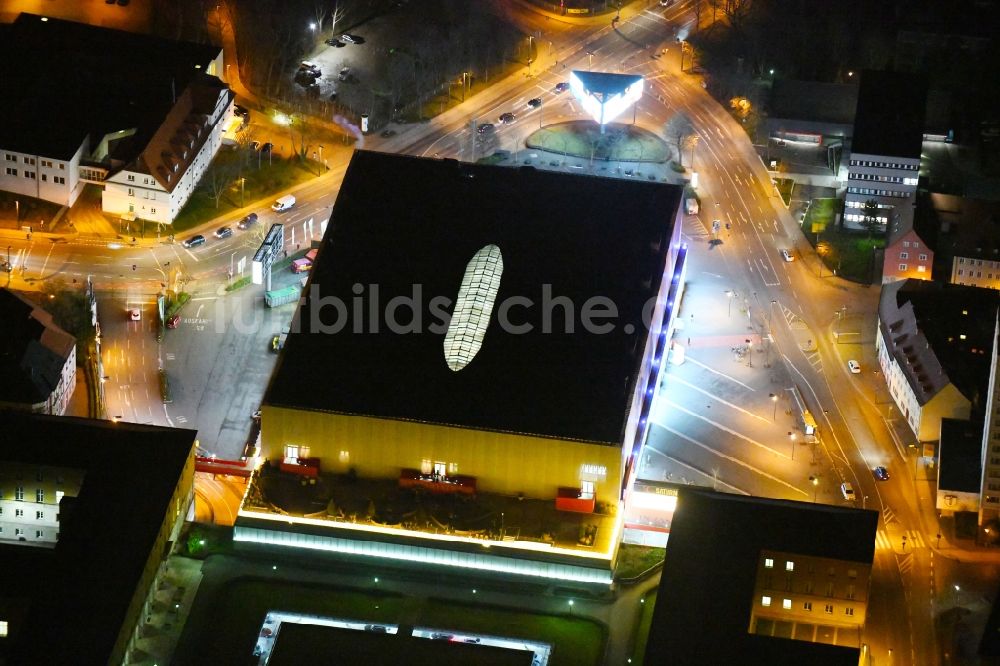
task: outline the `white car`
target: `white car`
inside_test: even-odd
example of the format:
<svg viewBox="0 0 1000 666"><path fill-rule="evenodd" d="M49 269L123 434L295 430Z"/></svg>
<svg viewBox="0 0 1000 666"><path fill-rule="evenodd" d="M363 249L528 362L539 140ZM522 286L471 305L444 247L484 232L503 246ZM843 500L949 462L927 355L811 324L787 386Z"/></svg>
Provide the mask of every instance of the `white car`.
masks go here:
<svg viewBox="0 0 1000 666"><path fill-rule="evenodd" d="M852 374L861 374L861 366L856 360L850 359L847 364L849 369Z"/></svg>
<svg viewBox="0 0 1000 666"><path fill-rule="evenodd" d="M139 321L141 318L141 311L137 308L133 308L129 310L129 319L132 321Z"/></svg>
<svg viewBox="0 0 1000 666"><path fill-rule="evenodd" d="M856 496L852 484L848 482L841 483L841 491L843 496L845 500L850 501L856 501Z"/></svg>
<svg viewBox="0 0 1000 666"><path fill-rule="evenodd" d="M785 249L781 249L780 252L783 259L787 262L794 262L794 256L789 250Z"/></svg>

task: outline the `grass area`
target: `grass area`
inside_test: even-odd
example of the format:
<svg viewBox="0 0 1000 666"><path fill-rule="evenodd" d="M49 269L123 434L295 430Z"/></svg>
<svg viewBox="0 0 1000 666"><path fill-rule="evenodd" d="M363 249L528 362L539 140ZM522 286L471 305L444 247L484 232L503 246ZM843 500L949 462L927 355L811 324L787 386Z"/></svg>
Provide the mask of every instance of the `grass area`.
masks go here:
<svg viewBox="0 0 1000 666"><path fill-rule="evenodd" d="M232 554L232 527L196 523L192 523L186 533L182 538L185 548L184 555L197 559L203 559L210 555L219 553Z"/></svg>
<svg viewBox="0 0 1000 666"><path fill-rule="evenodd" d="M553 647L551 658L549 662L550 666L587 666L600 664L603 655L605 636L603 627L585 618L546 615L516 612L500 608L465 605L437 600L429 600L420 613L419 620L423 625L449 630L473 632L497 636L516 637L550 643Z"/></svg>
<svg viewBox="0 0 1000 666"><path fill-rule="evenodd" d="M656 547L631 544L622 544L619 550L617 566L615 573L616 578L634 578L647 571L657 564L663 563L665 555L665 549Z"/></svg>
<svg viewBox="0 0 1000 666"><path fill-rule="evenodd" d="M803 230L806 235L820 233L834 225L836 214L839 210L841 202L839 198L817 198L811 200L806 217L803 222Z"/></svg>
<svg viewBox="0 0 1000 666"><path fill-rule="evenodd" d="M232 292L238 290L251 284L252 279L251 276L246 276L235 281L229 284L225 287L225 291Z"/></svg>
<svg viewBox="0 0 1000 666"><path fill-rule="evenodd" d="M593 159L602 160L663 163L671 156L671 150L665 141L649 131L638 126L612 123L606 126L605 133L601 134L599 126L591 121L571 121L547 126L532 133L526 140L526 147L588 160Z"/></svg>
<svg viewBox="0 0 1000 666"><path fill-rule="evenodd" d="M200 184L172 224L173 233L181 233L218 217L232 212L241 208L241 201L246 204L270 196L315 177L317 173L317 163L311 160L301 162L295 158L288 160L275 155L270 165L264 158L257 169L257 159L251 155L249 162L239 170L239 161L245 157L235 150L225 150L219 152ZM234 175L241 173L246 179L241 193L239 177L235 177L222 194L218 206L210 190L213 170L221 170Z"/></svg>
<svg viewBox="0 0 1000 666"><path fill-rule="evenodd" d="M786 207L790 205L790 202L795 183L794 179L780 178L776 178L774 181L777 189Z"/></svg>
<svg viewBox="0 0 1000 666"><path fill-rule="evenodd" d="M191 295L186 292L181 292L173 296L168 296L168 298L165 309L165 318L168 319L175 314L191 299Z"/></svg>
<svg viewBox="0 0 1000 666"><path fill-rule="evenodd" d="M644 596L645 602L643 605L642 612L633 640L631 663L637 665L643 663L647 643L650 630L658 592L655 589Z"/></svg>
<svg viewBox="0 0 1000 666"><path fill-rule="evenodd" d="M459 632L472 632L498 636L518 637L553 644L551 666L587 666L600 664L604 649L605 631L602 626L584 618L535 614L484 606L459 604L435 599L425 600L372 591L345 589L258 579L239 579L222 586L210 603L211 626L202 626L195 634L199 663L232 663L237 655L249 655L268 611L279 610L383 624L398 624L405 619L407 623ZM199 527L188 534L188 548L195 557L199 548L211 549L214 529ZM375 656L373 663L383 663Z"/></svg>
<svg viewBox="0 0 1000 666"><path fill-rule="evenodd" d="M868 238L867 233L849 232L832 225L819 234L811 233L805 234L821 258L828 270L844 278L867 284L873 281L873 264L874 250L885 247L885 238Z"/></svg>
<svg viewBox="0 0 1000 666"><path fill-rule="evenodd" d="M407 607L407 600L395 595L272 581L243 579L230 582L221 588L212 603L211 625L200 628L198 642L198 663L240 663L240 655L250 655L268 611L279 610L376 623L397 623Z"/></svg>

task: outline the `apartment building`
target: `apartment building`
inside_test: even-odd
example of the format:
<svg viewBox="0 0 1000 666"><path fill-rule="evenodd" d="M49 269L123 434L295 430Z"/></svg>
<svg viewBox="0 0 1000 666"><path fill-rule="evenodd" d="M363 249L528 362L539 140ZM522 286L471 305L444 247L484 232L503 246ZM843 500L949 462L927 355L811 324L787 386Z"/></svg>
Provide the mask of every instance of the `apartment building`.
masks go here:
<svg viewBox="0 0 1000 666"><path fill-rule="evenodd" d="M232 118L232 94L221 81L223 58L221 47L172 40L24 13L11 24L0 25L0 95L5 101L0 108L0 190L71 207L89 184L112 191L105 199L105 212L126 218L170 223L185 201L221 144L221 127ZM145 189L137 183L146 177Z"/></svg>

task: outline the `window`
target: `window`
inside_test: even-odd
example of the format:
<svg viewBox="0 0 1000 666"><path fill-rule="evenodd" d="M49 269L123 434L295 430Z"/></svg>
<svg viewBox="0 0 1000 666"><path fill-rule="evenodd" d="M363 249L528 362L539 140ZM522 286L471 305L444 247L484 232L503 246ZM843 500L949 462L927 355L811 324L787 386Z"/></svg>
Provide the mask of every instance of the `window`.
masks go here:
<svg viewBox="0 0 1000 666"><path fill-rule="evenodd" d="M918 255L918 259L922 261L926 261L928 259L928 255L925 253L921 253Z"/></svg>
<svg viewBox="0 0 1000 666"><path fill-rule="evenodd" d="M909 248L910 246L910 241L905 241L904 240L903 245L905 248Z"/></svg>
<svg viewBox="0 0 1000 666"><path fill-rule="evenodd" d="M774 562L772 558L765 558L764 564L765 568L773 568L773 566Z"/></svg>
<svg viewBox="0 0 1000 666"><path fill-rule="evenodd" d="M803 603L803 607L805 611L811 611L812 609L812 603L808 601Z"/></svg>
<svg viewBox="0 0 1000 666"><path fill-rule="evenodd" d="M128 195L130 196L134 196L134 189L132 188L128 188L127 191Z"/></svg>
<svg viewBox="0 0 1000 666"><path fill-rule="evenodd" d="M24 534L24 530L21 528L15 528L15 536L21 536Z"/></svg>
<svg viewBox="0 0 1000 666"><path fill-rule="evenodd" d="M917 267L917 272L922 273L926 272L926 267L922 265L921 265Z"/></svg>
<svg viewBox="0 0 1000 666"><path fill-rule="evenodd" d="M40 530L36 530L35 534L36 538L40 538L39 539L44 537L44 531Z"/></svg>
<svg viewBox="0 0 1000 666"><path fill-rule="evenodd" d="M762 596L761 602L762 606L766 607L770 607L771 603L771 598L772 597L764 595L766 596Z"/></svg>
<svg viewBox="0 0 1000 666"><path fill-rule="evenodd" d="M850 584L848 587L847 593L846 594L846 598L854 600L855 596L855 588L854 584Z"/></svg>
<svg viewBox="0 0 1000 666"><path fill-rule="evenodd" d="M65 169L65 165L61 163L57 165L60 170L64 170Z"/></svg>
<svg viewBox="0 0 1000 666"><path fill-rule="evenodd" d="M785 567L787 571L792 572L790 571L794 571L794 562L792 561L786 561Z"/></svg>
<svg viewBox="0 0 1000 666"><path fill-rule="evenodd" d="M824 611L828 614L832 614L833 612L833 606L830 604L826 604L824 608Z"/></svg>
<svg viewBox="0 0 1000 666"><path fill-rule="evenodd" d="M15 509L15 517L23 517L24 513L23 509Z"/></svg>
<svg viewBox="0 0 1000 666"><path fill-rule="evenodd" d="M41 166L45 168L51 168L53 165L52 161L48 160L41 160Z"/></svg>
<svg viewBox="0 0 1000 666"><path fill-rule="evenodd" d="M27 157L23 157L23 160L24 164L33 165L31 166L35 165L35 159L33 158Z"/></svg>
<svg viewBox="0 0 1000 666"><path fill-rule="evenodd" d="M40 503L44 502L44 490L40 488L36 490L36 502Z"/></svg>
<svg viewBox="0 0 1000 666"><path fill-rule="evenodd" d="M36 179L36 173L33 171L25 171L25 175L24 177L28 179Z"/></svg>
<svg viewBox="0 0 1000 666"><path fill-rule="evenodd" d="M581 481L581 486L580 499L593 499L595 494L595 489L593 481Z"/></svg>
<svg viewBox="0 0 1000 666"><path fill-rule="evenodd" d="M155 214L156 213L156 209L155 208L151 208L151 214Z"/></svg>
<svg viewBox="0 0 1000 666"><path fill-rule="evenodd" d="M6 174L12 176L16 176L18 175L18 171L19 170L8 167L6 169Z"/></svg>
<svg viewBox="0 0 1000 666"><path fill-rule="evenodd" d="M849 607L845 609L845 614L849 616L853 616L854 614L854 609Z"/></svg>
<svg viewBox="0 0 1000 666"><path fill-rule="evenodd" d="M447 467L446 463L442 462L434 462L433 467L433 474L436 476L447 476Z"/></svg>
<svg viewBox="0 0 1000 666"><path fill-rule="evenodd" d="M831 597L833 596L834 586L833 582L829 582L827 585L826 594L827 597Z"/></svg>
<svg viewBox="0 0 1000 666"><path fill-rule="evenodd" d="M349 451L345 450L341 450L339 453L339 461L342 463L348 463L350 459Z"/></svg>
<svg viewBox="0 0 1000 666"><path fill-rule="evenodd" d="M595 481L605 481L607 474L607 470L606 466L594 464L583 464L581 467L580 478Z"/></svg>
<svg viewBox="0 0 1000 666"><path fill-rule="evenodd" d="M902 252L899 254L899 258L902 259L908 259L908 253L906 252Z"/></svg>
<svg viewBox="0 0 1000 666"><path fill-rule="evenodd" d="M134 182L135 180L135 179L134 175L130 174L128 175L127 176L127 181L130 182Z"/></svg>
<svg viewBox="0 0 1000 666"><path fill-rule="evenodd" d="M899 264L899 270L902 271L906 271L907 269L907 264Z"/></svg>
<svg viewBox="0 0 1000 666"><path fill-rule="evenodd" d="M41 178L42 182L46 182L48 181L48 177L47 174L42 173Z"/></svg>
<svg viewBox="0 0 1000 666"><path fill-rule="evenodd" d="M0 637L7 637L9 629L8 626L8 622L0 619Z"/></svg>
<svg viewBox="0 0 1000 666"><path fill-rule="evenodd" d="M23 486L17 486L15 489L15 501L23 501L24 497L24 490Z"/></svg>
<svg viewBox="0 0 1000 666"><path fill-rule="evenodd" d="M784 598L782 602L782 607L786 610L790 610L792 605L791 599L785 598Z"/></svg>
<svg viewBox="0 0 1000 666"><path fill-rule="evenodd" d="M16 162L17 159L15 155L7 154L5 156L6 161L9 161Z"/></svg>
<svg viewBox="0 0 1000 666"><path fill-rule="evenodd" d="M959 276L963 276L964 272L963 269L958 269L957 274Z"/></svg>
<svg viewBox="0 0 1000 666"><path fill-rule="evenodd" d="M36 520L44 520L44 511L36 511Z"/></svg>
<svg viewBox="0 0 1000 666"><path fill-rule="evenodd" d="M56 176L52 178L56 184L60 184L61 185L65 184L65 178L63 177Z"/></svg>

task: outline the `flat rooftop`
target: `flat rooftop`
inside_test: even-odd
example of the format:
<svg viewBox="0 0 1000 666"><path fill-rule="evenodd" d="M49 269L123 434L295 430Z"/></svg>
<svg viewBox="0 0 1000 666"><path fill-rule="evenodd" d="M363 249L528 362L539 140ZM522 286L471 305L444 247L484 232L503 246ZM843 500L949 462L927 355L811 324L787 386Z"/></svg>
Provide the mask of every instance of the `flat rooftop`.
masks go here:
<svg viewBox="0 0 1000 666"><path fill-rule="evenodd" d="M909 158L920 158L927 106L928 86L926 77L912 73L865 70L861 74L851 149L852 153Z"/></svg>
<svg viewBox="0 0 1000 666"><path fill-rule="evenodd" d="M983 422L944 418L941 421L941 433L939 447L938 488L943 491L948 490L979 494L981 489Z"/></svg>
<svg viewBox="0 0 1000 666"><path fill-rule="evenodd" d="M763 636L748 633L760 553L765 550L871 564L874 554L878 512L809 503L718 493L705 488L680 488L660 582L660 590L652 620L645 660L646 664L826 664L840 666L857 666L859 649Z"/></svg>
<svg viewBox="0 0 1000 666"><path fill-rule="evenodd" d="M61 515L59 541L54 548L37 548L0 542L0 601L25 613L22 633L11 636L12 645L0 644L0 660L6 657L8 663L106 663L113 647L167 511L169 502L194 446L195 431L65 417L52 417L0 410L0 464L13 462L84 470L86 474L69 516Z"/></svg>
<svg viewBox="0 0 1000 666"><path fill-rule="evenodd" d="M0 148L60 159L70 159L85 137L136 128L136 135L124 141L134 148L133 154L121 156L127 162L145 145L190 80L220 54L220 47L138 34L22 12L12 24L0 26L0 95L6 102L0 106Z"/></svg>
<svg viewBox="0 0 1000 666"><path fill-rule="evenodd" d="M310 624L282 623L267 666L295 666L316 662L316 655L336 655L335 663L406 664L436 666L440 664L475 664L479 666L532 666L533 652L478 644L421 638L400 634L387 634Z"/></svg>
<svg viewBox="0 0 1000 666"><path fill-rule="evenodd" d="M301 307L264 401L270 405L620 445L647 333L642 308L657 294L665 266L669 240L682 189L671 185L512 168L358 151L349 165ZM445 358L446 330L471 259L492 245L502 254L502 269L492 312L477 289L472 313L485 313L486 330L479 350L465 367L454 372ZM597 320L611 330L590 331L581 323L583 307L598 302L613 305L618 315ZM398 308L395 317L403 328L388 326L386 311L394 299L415 299L415 308Z"/></svg>

